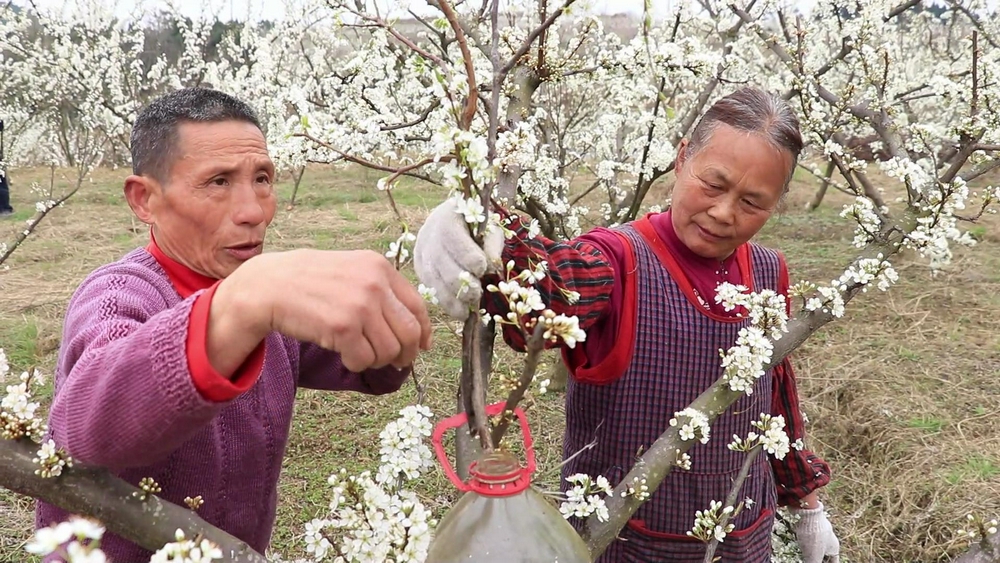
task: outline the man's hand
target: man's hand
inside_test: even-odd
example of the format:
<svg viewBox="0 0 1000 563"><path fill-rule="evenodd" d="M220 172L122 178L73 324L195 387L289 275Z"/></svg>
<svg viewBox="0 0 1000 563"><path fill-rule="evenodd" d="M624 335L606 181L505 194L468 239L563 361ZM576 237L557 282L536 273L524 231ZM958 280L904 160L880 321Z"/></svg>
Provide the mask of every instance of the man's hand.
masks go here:
<svg viewBox="0 0 1000 563"><path fill-rule="evenodd" d="M832 525L826 515L822 503L817 501L817 506L808 509L789 507L790 514L800 516L794 527L794 531L803 557L803 563L823 563L827 561L831 563L839 563L839 540L834 533Z"/></svg>
<svg viewBox="0 0 1000 563"><path fill-rule="evenodd" d="M491 263L499 266L504 243L503 231L494 225L488 227L484 242L485 250L475 243L463 215L458 212L457 197L453 197L438 206L427 218L418 233L414 249L414 266L418 277L422 283L435 290L439 304L447 314L456 319L463 320L473 311L478 310L482 294L481 279Z"/></svg>
<svg viewBox="0 0 1000 563"><path fill-rule="evenodd" d="M286 252L263 254L245 263L220 285L213 300L213 315L218 299L220 310L228 309L257 343L271 330L339 352L345 368L356 372L390 365L401 369L412 364L420 350L428 350L431 344L431 325L424 301L414 287L380 254L369 251L341 251L296 250Z"/></svg>

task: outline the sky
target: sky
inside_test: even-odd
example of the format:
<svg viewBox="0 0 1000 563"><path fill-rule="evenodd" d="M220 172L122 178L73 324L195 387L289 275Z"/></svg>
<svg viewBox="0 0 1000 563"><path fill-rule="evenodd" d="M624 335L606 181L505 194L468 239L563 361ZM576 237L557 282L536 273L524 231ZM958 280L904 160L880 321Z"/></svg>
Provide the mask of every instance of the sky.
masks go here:
<svg viewBox="0 0 1000 563"><path fill-rule="evenodd" d="M284 12L284 0L107 0L107 4L116 3L116 13L125 18L137 4L150 7L175 5L186 15L197 17L201 12L203 6L208 5L211 13L217 13L221 18L243 20L250 14L252 19L258 19L262 17L273 20L280 19ZM642 14L643 0L578 0L577 4L588 6L588 9L600 14L630 13ZM394 5L408 5L417 13L439 14L436 10L427 6L426 0L377 0L379 6ZM73 2L73 0L33 0L38 7L44 9L57 8ZM679 0L652 0L654 16L660 13L665 13L670 3ZM29 0L14 0L14 4L25 4ZM556 0L551 0L549 4L558 5ZM370 4L376 0L366 0Z"/></svg>
<svg viewBox="0 0 1000 563"><path fill-rule="evenodd" d="M202 14L203 7L208 6L208 13L215 14L222 19L245 20L248 15L255 20L261 19L278 20L284 15L285 0L12 0L14 3L23 5L31 1L41 9L56 9L83 1L99 2L104 5L115 5L117 14L124 18L128 17L137 4L150 8L174 5L184 14L196 18ZM643 0L577 0L576 5L598 14L611 14L620 13L641 14L643 9ZM437 10L428 6L426 0L364 0L370 5L377 2L379 6L408 6L419 14L440 14ZM651 0L654 17L666 14L670 5L674 2L694 0ZM817 0L798 0L799 8L808 13ZM995 7L1000 0L987 0L987 6ZM561 0L550 0L549 5L557 5ZM509 4L513 0L500 0L505 4Z"/></svg>

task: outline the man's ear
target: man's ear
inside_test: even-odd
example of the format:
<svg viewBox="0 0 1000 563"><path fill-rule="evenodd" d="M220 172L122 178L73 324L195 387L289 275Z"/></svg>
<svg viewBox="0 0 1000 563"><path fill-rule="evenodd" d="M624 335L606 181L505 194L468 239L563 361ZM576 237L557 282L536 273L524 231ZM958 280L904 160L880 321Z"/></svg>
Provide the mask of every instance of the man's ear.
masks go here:
<svg viewBox="0 0 1000 563"><path fill-rule="evenodd" d="M155 212L157 200L162 189L158 182L146 176L130 175L125 179L123 191L129 206L137 218L144 223L150 225L155 222Z"/></svg>

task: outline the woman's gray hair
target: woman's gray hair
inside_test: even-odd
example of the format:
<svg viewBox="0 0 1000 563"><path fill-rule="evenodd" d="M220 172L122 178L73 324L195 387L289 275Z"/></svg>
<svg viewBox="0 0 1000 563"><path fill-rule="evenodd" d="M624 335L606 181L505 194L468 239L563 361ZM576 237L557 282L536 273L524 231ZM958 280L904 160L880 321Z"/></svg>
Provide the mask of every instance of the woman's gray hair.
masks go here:
<svg viewBox="0 0 1000 563"><path fill-rule="evenodd" d="M778 149L787 151L792 156L792 163L784 187L785 192L791 180L803 146L799 120L787 101L778 96L755 87L744 87L720 99L708 109L699 121L690 135L687 151L691 156L706 145L717 126L721 123L742 131L760 135Z"/></svg>

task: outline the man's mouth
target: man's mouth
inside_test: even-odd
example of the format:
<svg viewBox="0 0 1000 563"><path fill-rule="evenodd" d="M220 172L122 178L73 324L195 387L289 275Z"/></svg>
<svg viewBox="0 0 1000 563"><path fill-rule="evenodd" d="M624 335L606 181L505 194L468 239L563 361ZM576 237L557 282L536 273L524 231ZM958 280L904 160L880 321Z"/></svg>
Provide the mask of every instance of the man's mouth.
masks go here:
<svg viewBox="0 0 1000 563"><path fill-rule="evenodd" d="M229 246L224 249L231 255L239 260L244 261L249 259L261 253L263 245L262 241L253 241L242 244Z"/></svg>

